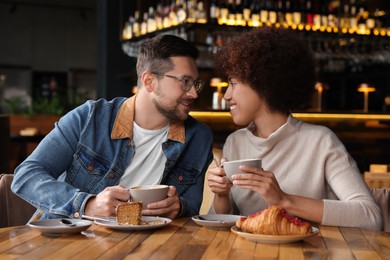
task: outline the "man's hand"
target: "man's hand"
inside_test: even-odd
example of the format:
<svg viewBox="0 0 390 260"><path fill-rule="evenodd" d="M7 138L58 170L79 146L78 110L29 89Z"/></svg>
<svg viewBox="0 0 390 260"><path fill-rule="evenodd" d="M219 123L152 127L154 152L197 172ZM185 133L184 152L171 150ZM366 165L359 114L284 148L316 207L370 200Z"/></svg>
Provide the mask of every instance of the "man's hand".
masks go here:
<svg viewBox="0 0 390 260"><path fill-rule="evenodd" d="M112 216L116 215L116 209L119 204L125 203L129 200L130 196L129 189L123 187L123 186L118 185L116 186L112 186L106 188L95 197L88 200L84 211L86 215Z"/></svg>
<svg viewBox="0 0 390 260"><path fill-rule="evenodd" d="M169 186L166 199L156 202L148 204L146 209L142 210L142 215L149 215L166 217L172 219L176 218L180 211L181 206L180 201L178 194L176 194L176 187L172 186Z"/></svg>

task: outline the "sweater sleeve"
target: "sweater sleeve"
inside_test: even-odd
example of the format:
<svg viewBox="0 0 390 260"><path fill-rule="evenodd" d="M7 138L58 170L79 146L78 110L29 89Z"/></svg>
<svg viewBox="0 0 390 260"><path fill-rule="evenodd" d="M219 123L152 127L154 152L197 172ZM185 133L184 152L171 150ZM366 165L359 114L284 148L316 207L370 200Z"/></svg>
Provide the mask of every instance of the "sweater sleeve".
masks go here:
<svg viewBox="0 0 390 260"><path fill-rule="evenodd" d="M324 213L321 225L327 225L338 226L359 227L378 230L382 228L383 222L380 209L376 204L372 195L369 189L361 175L355 161L350 156L341 142L333 133L328 134L330 138L328 150L326 157L325 168L325 178L333 193L337 196L336 200L324 199Z"/></svg>
<svg viewBox="0 0 390 260"><path fill-rule="evenodd" d="M383 224L380 208L376 204L372 196L370 191L364 181L359 172L340 172L331 179L329 183L339 200L334 200L328 199L324 200L324 212L323 219L321 224L326 225L355 227L356 226L369 229L380 230Z"/></svg>

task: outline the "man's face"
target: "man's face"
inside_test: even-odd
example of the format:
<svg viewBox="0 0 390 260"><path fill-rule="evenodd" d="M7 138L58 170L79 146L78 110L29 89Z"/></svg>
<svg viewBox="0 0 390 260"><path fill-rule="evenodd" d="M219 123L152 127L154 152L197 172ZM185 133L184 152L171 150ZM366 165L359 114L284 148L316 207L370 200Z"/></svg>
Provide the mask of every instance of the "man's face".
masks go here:
<svg viewBox="0 0 390 260"><path fill-rule="evenodd" d="M183 88L182 80L187 80L194 81L198 79L198 70L195 61L189 57L170 57L174 65L172 70L165 73L164 76L160 77L157 82L157 87L155 88L153 100L157 110L166 117L171 120L179 120L181 121L186 119L191 109L191 105L198 96L197 92L193 86L186 92Z"/></svg>

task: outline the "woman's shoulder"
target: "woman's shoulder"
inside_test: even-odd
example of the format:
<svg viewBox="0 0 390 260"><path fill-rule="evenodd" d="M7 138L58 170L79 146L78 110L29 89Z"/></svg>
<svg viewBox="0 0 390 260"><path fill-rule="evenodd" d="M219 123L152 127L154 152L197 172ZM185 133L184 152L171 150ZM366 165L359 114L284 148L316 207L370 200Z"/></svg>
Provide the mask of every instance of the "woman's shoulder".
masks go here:
<svg viewBox="0 0 390 260"><path fill-rule="evenodd" d="M298 131L297 132L307 137L326 139L335 142L339 143L340 141L338 137L335 132L328 127L324 125L310 123L302 121L298 119L294 118L294 124Z"/></svg>
<svg viewBox="0 0 390 260"><path fill-rule="evenodd" d="M243 128L236 130L228 135L227 140L229 140L240 139L246 135L247 135L248 131L249 132L251 131L246 127L247 128Z"/></svg>

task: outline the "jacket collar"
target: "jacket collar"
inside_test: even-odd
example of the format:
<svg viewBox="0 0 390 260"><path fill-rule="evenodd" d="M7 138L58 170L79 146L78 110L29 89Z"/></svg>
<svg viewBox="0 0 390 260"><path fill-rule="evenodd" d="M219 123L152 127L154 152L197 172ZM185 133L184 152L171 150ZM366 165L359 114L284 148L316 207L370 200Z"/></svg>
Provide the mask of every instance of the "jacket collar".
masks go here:
<svg viewBox="0 0 390 260"><path fill-rule="evenodd" d="M133 126L135 110L135 101L136 95L132 97L127 99L126 99L120 108L116 117L111 135L111 138L114 139L133 138ZM184 144L185 142L185 129L183 121L171 121L168 133L168 139L180 142Z"/></svg>

